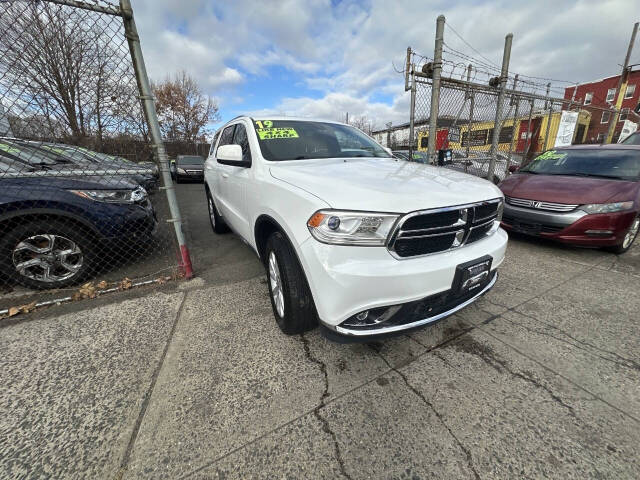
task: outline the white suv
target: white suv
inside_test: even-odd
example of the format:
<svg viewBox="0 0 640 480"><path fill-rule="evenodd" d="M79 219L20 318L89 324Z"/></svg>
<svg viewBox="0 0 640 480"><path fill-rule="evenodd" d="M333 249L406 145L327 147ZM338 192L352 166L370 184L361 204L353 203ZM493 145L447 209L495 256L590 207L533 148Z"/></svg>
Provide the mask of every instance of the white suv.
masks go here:
<svg viewBox="0 0 640 480"><path fill-rule="evenodd" d="M503 205L503 193L486 180L452 170L398 160L361 131L342 123L271 117L265 120L238 116L218 131L205 166L205 186L211 224L217 234L231 229L253 248L265 265L274 314L279 327L287 334L301 333L319 323L331 338L370 337L404 331L439 320L471 303L493 286L506 249L507 235L499 226Z"/></svg>

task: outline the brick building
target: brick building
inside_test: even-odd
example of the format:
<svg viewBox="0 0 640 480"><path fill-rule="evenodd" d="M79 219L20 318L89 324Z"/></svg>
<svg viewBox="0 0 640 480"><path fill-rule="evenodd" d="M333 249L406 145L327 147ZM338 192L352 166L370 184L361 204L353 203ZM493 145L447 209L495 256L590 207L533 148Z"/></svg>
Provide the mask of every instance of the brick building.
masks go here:
<svg viewBox="0 0 640 480"><path fill-rule="evenodd" d="M617 98L617 87L621 75L609 77L565 88L564 98L571 99L575 92L575 103L581 106L581 108L590 111L592 115L585 139L585 143L602 143L606 138L610 119L613 115L612 107L615 103ZM640 70L630 72L622 106L622 111L614 131L613 142L616 142L625 120L628 119L637 123L640 122Z"/></svg>

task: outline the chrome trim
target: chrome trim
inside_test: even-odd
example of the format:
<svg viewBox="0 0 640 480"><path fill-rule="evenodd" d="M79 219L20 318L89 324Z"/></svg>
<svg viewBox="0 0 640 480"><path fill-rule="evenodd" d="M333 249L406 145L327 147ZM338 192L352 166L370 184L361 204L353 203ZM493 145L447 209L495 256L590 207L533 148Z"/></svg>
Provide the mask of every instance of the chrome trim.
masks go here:
<svg viewBox="0 0 640 480"><path fill-rule="evenodd" d="M478 219L472 218L470 222L468 219L468 210L481 206L489 204L504 202L503 198L494 198L492 199L467 204L414 211L400 217L388 235L385 245L390 254L398 260L406 260L444 253L461 247L465 245L469 235L465 236L462 241L454 242L450 248L430 253L403 257L397 254L394 247L395 243L398 239L402 239L406 240L416 238L434 237L439 235L450 234L454 233L458 234L460 230L447 231L440 234L433 234L422 236L402 236L402 227L407 220L416 216L435 214L455 210L465 210L467 221L464 225L467 226L470 234L472 227L479 226L475 222L489 219L493 222L497 215L496 213L489 216ZM441 230L455 228L456 224L436 227L432 230ZM417 229L415 230L407 230L407 232L420 231L423 229ZM496 232L488 232L487 236L491 234Z"/></svg>
<svg viewBox="0 0 640 480"><path fill-rule="evenodd" d="M566 227L572 224L583 217L587 215L587 213L579 209L569 212L564 213L560 212L553 212L513 206L509 204L505 204L503 216L503 222L509 224L504 219L504 217L512 217L518 220L527 222L544 224L553 226Z"/></svg>
<svg viewBox="0 0 640 480"><path fill-rule="evenodd" d="M406 236L402 236L402 231L396 239L396 240L400 239L404 240L415 239L426 238L430 238L447 235L456 235L461 232L466 231L463 229L459 229L457 230L451 230L449 231L424 235ZM442 228L453 228L449 226L447 226ZM407 258L406 256L402 258Z"/></svg>
<svg viewBox="0 0 640 480"><path fill-rule="evenodd" d="M510 197L505 195L505 203L522 208L529 208L537 210L544 210L556 212L569 212L575 210L580 204L566 204L525 199Z"/></svg>
<svg viewBox="0 0 640 480"><path fill-rule="evenodd" d="M434 322L450 315L458 311L476 301L479 297L483 295L495 285L498 277L498 272L496 271L494 276L490 282L479 292L473 297L451 309L434 316L407 324L382 327L378 329L358 330L353 330L339 326L331 326L323 323L324 326L340 334L348 336L358 336L356 337L379 335L401 331L414 328Z"/></svg>

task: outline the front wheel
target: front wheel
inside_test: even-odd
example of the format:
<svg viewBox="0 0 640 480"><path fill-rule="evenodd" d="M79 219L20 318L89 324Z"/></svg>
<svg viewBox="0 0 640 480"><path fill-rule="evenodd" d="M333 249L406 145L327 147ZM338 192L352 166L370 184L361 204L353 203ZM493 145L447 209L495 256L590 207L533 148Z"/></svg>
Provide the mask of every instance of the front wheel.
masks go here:
<svg viewBox="0 0 640 480"><path fill-rule="evenodd" d="M78 283L88 275L94 267L93 243L92 237L87 230L74 224L68 224L58 220L44 220L32 221L18 227L3 239L0 245L1 265L3 271L8 273L9 277L27 287L38 289L50 289L66 287Z"/></svg>
<svg viewBox="0 0 640 480"><path fill-rule="evenodd" d="M290 243L282 233L276 232L269 237L265 250L264 262L267 275L271 301L274 314L277 324L284 333L290 335L299 334L314 328L317 323L317 313L306 278Z"/></svg>
<svg viewBox="0 0 640 480"><path fill-rule="evenodd" d="M630 249L637 237L640 230L640 215L635 218L624 237L623 242L619 245L609 248L609 251L618 254L624 253Z"/></svg>

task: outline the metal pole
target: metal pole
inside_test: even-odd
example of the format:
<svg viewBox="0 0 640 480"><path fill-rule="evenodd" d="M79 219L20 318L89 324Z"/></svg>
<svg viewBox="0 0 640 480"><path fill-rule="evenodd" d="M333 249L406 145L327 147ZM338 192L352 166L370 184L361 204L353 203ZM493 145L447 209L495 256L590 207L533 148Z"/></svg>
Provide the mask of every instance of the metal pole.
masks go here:
<svg viewBox="0 0 640 480"><path fill-rule="evenodd" d="M437 17L433 67L431 99L429 122L428 151L428 158L430 163L436 163L435 158L435 153L437 130L437 119L439 114L440 80L442 68L443 34L444 32L445 18L443 14Z"/></svg>
<svg viewBox="0 0 640 480"><path fill-rule="evenodd" d="M532 137L531 124L535 101L532 99L530 102L530 109L528 118L527 135L527 140L525 149L523 153L523 162L526 161L527 156L531 145Z"/></svg>
<svg viewBox="0 0 640 480"><path fill-rule="evenodd" d="M154 99L146 69L131 5L130 0L120 0L120 9L122 13L124 28L131 55L144 111L152 141L152 146L162 177L171 217L169 221L173 223L181 257L181 265L185 278L190 279L193 275L192 264L182 228L182 221L173 183L170 174L167 154L164 146L156 112Z"/></svg>
<svg viewBox="0 0 640 480"><path fill-rule="evenodd" d="M549 107L549 112L547 117L547 121L545 137L544 142L543 151L547 150L548 143L551 123L553 110L553 100L545 100L545 108ZM547 98L549 98L550 88L552 84L548 83L546 93L547 91Z"/></svg>
<svg viewBox="0 0 640 480"><path fill-rule="evenodd" d="M632 34L624 62L621 75L617 87L617 99L615 107L616 109L613 115L611 116L605 143L611 143L616 126L618 122L619 114L622 104L624 96L623 87L624 85L624 90L626 90L629 60L632 52L639 25L639 22L635 22L633 29Z"/></svg>
<svg viewBox="0 0 640 480"><path fill-rule="evenodd" d="M411 57L412 51L411 47L408 47L407 50L406 62L405 67L405 92L409 90L409 75L411 67Z"/></svg>
<svg viewBox="0 0 640 480"><path fill-rule="evenodd" d="M513 34L510 33L506 35L504 48L500 79L500 84L496 108L492 142L490 152L490 159L487 174L487 179L491 181L494 177L496 159L499 137L502 124L502 119L501 121L505 92L506 84L508 76L508 70L509 66Z"/></svg>
<svg viewBox="0 0 640 480"><path fill-rule="evenodd" d="M412 67L411 86L410 111L409 142L409 161L413 161L413 145L414 131L415 115L416 93L416 84L415 77L413 74L413 69Z"/></svg>
<svg viewBox="0 0 640 480"><path fill-rule="evenodd" d="M518 116L519 104L520 102L519 97L515 96L514 98L512 95L512 103L515 97L515 108L512 126L512 135L509 147L508 156L506 166L505 174L507 174L509 169L513 148L514 138L518 139L517 138L518 134L516 130L516 123ZM518 74L516 74L514 79L513 86L513 90L515 90L518 79Z"/></svg>
<svg viewBox="0 0 640 480"><path fill-rule="evenodd" d="M475 95L473 91L469 91L471 87L467 86L467 94L470 100L470 106L468 124L467 137L466 154L466 158L469 158L470 153L471 137L472 121L474 110L475 99ZM467 81L470 82L472 70L472 65L470 64L467 70ZM467 169L467 161L465 161L465 172Z"/></svg>

